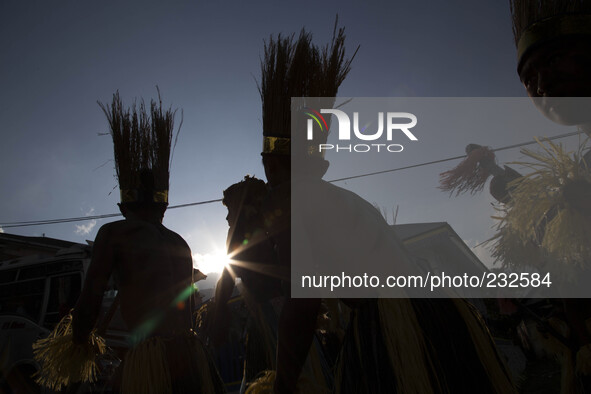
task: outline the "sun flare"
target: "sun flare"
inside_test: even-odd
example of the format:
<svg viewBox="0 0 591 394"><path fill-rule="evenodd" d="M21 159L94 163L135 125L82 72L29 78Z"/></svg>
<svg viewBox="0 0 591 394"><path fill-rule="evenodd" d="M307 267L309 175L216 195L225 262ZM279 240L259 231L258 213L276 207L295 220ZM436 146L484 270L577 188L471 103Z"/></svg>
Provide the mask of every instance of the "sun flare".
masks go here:
<svg viewBox="0 0 591 394"><path fill-rule="evenodd" d="M226 265L227 266L230 260L225 251L220 249L218 249L212 252L204 254L196 253L193 254L193 258L194 266L198 269L204 274L213 273L221 273Z"/></svg>

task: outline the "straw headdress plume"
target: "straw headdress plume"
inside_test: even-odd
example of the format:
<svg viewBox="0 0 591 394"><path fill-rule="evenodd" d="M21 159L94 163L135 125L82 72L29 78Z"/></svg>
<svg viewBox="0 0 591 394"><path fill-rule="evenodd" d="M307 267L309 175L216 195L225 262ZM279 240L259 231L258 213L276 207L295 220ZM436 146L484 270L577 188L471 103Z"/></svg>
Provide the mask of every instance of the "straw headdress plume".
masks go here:
<svg viewBox="0 0 591 394"><path fill-rule="evenodd" d="M346 58L344 43L345 39L344 28L337 28L336 21L331 43L321 48L312 43L312 35L303 29L295 41L295 35L271 37L265 44L264 57L261 63L262 78L258 86L262 101L263 131L264 138L263 154L280 154L289 155L291 146L291 97L335 97L339 87L350 70L351 63L356 52L350 58ZM300 103L301 108L314 105L311 99ZM330 104L334 104L334 99Z"/></svg>
<svg viewBox="0 0 591 394"><path fill-rule="evenodd" d="M571 36L586 36L591 37L591 1L587 0L510 0L514 37L518 52L518 62L520 67L529 51L540 45L556 38Z"/></svg>
<svg viewBox="0 0 591 394"><path fill-rule="evenodd" d="M472 194L481 191L487 179L496 168L494 152L490 148L481 146L476 144L468 144L465 150L467 155L465 159L453 169L440 174L440 189L458 195L468 191Z"/></svg>
<svg viewBox="0 0 591 394"><path fill-rule="evenodd" d="M158 90L158 102L151 100L149 111L142 99L138 107L135 102L131 108L124 108L119 92L115 92L111 105L99 104L109 121L110 133L113 139L116 171L120 189L122 203L139 203L150 202L168 204L169 176L169 167L171 159L171 149L175 116L176 112L171 109L163 109L162 101Z"/></svg>
<svg viewBox="0 0 591 394"><path fill-rule="evenodd" d="M507 184L521 175L506 165L503 169L497 165L494 152L491 148L482 146L475 144L470 144L466 146L466 158L454 168L440 174L440 189L458 195L467 192L474 194L480 192L483 188L488 178L493 177L490 184L490 193L499 201L505 203L509 201L508 189Z"/></svg>
<svg viewBox="0 0 591 394"><path fill-rule="evenodd" d="M581 143L578 151L573 153L566 152L562 146L548 141L539 145L544 149L541 153L528 150L521 151L532 161L516 163L533 169L531 173L512 182L511 202L504 210L504 215L500 218L500 231L496 238L493 253L497 257L503 258L505 264L514 265L521 263L536 263L521 256L534 256L539 262L544 260L541 255L550 256L560 270L565 270L575 267L586 267L591 257L591 209L589 205L591 198L591 175L582 154L586 143ZM532 253L533 245L541 247L541 252Z"/></svg>

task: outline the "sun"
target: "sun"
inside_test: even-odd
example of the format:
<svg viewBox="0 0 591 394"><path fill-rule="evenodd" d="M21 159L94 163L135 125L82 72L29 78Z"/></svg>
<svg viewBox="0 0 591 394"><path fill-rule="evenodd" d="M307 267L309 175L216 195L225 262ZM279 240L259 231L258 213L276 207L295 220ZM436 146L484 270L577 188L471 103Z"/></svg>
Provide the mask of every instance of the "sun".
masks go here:
<svg viewBox="0 0 591 394"><path fill-rule="evenodd" d="M225 267L229 264L230 260L225 251L221 249L217 249L212 252L204 254L196 253L193 254L193 258L194 266L198 269L204 274L215 273L221 273Z"/></svg>

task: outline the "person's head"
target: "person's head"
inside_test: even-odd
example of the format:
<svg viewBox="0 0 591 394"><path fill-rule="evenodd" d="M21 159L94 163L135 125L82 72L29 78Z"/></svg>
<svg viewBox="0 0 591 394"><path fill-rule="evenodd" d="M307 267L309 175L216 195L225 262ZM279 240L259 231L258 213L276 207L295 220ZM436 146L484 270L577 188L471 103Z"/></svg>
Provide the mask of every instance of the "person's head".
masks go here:
<svg viewBox="0 0 591 394"><path fill-rule="evenodd" d="M288 155L276 154L262 153L262 161L268 183L271 187L275 187L285 182L289 182L291 179L291 157Z"/></svg>
<svg viewBox="0 0 591 394"><path fill-rule="evenodd" d="M136 180L134 188L126 189L120 189L121 201L118 205L122 214L128 219L133 218L137 218L150 221L157 221L161 223L168 204L168 190L159 190L156 186L156 175L152 169L142 169L133 177Z"/></svg>
<svg viewBox="0 0 591 394"><path fill-rule="evenodd" d="M161 224L168 204L164 203L144 202L126 202L118 204L121 214L127 219L136 218L148 221L157 221Z"/></svg>
<svg viewBox="0 0 591 394"><path fill-rule="evenodd" d="M588 106L584 105L586 101L578 99L564 99L571 98L591 97L591 35L589 38L573 37L558 38L543 44L531 50L519 65L519 76L534 104L544 115L556 123L570 125L588 123L590 119Z"/></svg>
<svg viewBox="0 0 591 394"><path fill-rule="evenodd" d="M591 35L587 38L578 37L570 37L558 38L543 44L536 48L532 49L520 63L518 71L520 78L530 97L591 97Z"/></svg>
<svg viewBox="0 0 591 394"><path fill-rule="evenodd" d="M305 178L311 180L317 180L322 179L329 166L329 162L323 159L312 156L307 156L297 160L297 172L292 173L291 168L291 156L283 155L262 154L262 160L268 182L271 187L275 187L282 183L297 179Z"/></svg>
<svg viewBox="0 0 591 394"><path fill-rule="evenodd" d="M580 99L563 99L570 98L591 97L591 0L546 0L542 2L530 0L511 0L511 8L513 19L513 29L518 55L518 74L534 104L544 115L556 123L569 125L586 123L590 121L589 111Z"/></svg>
<svg viewBox="0 0 591 394"><path fill-rule="evenodd" d="M249 220L254 216L260 212L260 208L267 191L266 183L259 179L246 175L243 181L234 184L223 191L223 198L222 203L227 207L228 211L226 219L232 227L240 215L245 215L245 219Z"/></svg>

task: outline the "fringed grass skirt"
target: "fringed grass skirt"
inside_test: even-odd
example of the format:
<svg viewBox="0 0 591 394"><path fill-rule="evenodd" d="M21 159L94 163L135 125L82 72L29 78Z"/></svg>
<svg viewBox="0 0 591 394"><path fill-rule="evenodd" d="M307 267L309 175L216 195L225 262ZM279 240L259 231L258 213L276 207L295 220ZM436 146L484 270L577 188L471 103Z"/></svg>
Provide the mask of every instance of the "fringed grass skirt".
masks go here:
<svg viewBox="0 0 591 394"><path fill-rule="evenodd" d="M220 394L225 392L223 383L210 356L202 343L193 331L189 331L169 337L157 336L144 340L126 353L122 368L121 393L126 394L138 393L149 394L164 394L168 393L181 394Z"/></svg>
<svg viewBox="0 0 591 394"><path fill-rule="evenodd" d="M354 311L344 342L337 368L335 390L338 394L383 393L425 394L430 393L516 393L507 369L498 354L488 331L477 312L466 301L451 299L376 299L368 300Z"/></svg>

